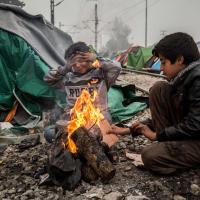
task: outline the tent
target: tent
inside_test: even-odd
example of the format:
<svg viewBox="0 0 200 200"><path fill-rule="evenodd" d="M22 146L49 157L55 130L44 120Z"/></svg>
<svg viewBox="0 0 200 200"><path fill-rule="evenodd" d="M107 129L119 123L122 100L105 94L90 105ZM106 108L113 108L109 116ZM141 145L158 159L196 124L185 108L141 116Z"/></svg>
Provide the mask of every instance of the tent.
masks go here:
<svg viewBox="0 0 200 200"><path fill-rule="evenodd" d="M160 71L161 63L159 58L155 56L152 56L145 64L145 65L143 69L149 71L149 72L160 73Z"/></svg>
<svg viewBox="0 0 200 200"><path fill-rule="evenodd" d="M136 53L140 47L141 46L135 46L131 47L126 50L117 52L117 53L114 59L119 62L120 62L122 66L127 66L128 62L128 57L129 53Z"/></svg>
<svg viewBox="0 0 200 200"><path fill-rule="evenodd" d="M144 48L146 47L136 46L132 46L126 50L118 52L114 58L116 61L120 62L123 67L131 68L137 70L142 70L142 69L145 65L145 64L152 56L152 47Z"/></svg>
<svg viewBox="0 0 200 200"><path fill-rule="evenodd" d="M143 101L142 102L141 97L138 97L136 96L135 85L123 85L119 84L121 85L114 85L109 89L108 96L108 100L109 110L111 114L112 118L112 122L117 124L125 120L131 119L135 114L145 109L147 106L148 105L147 100Z"/></svg>
<svg viewBox="0 0 200 200"><path fill-rule="evenodd" d="M114 58L116 61L120 62L123 67L125 67L136 70L143 70L148 71L154 73L160 73L160 64L161 66L160 60L156 57L152 55L152 51L153 47L154 46L145 48L140 46L134 46L127 49L128 50L121 51L116 54Z"/></svg>
<svg viewBox="0 0 200 200"><path fill-rule="evenodd" d="M151 58L152 54L152 48L147 48L141 47L139 48L138 48L137 52L133 53L135 52L130 52L128 55L128 60L127 67L130 68L137 70L142 70L142 69L145 65L146 62Z"/></svg>
<svg viewBox="0 0 200 200"><path fill-rule="evenodd" d="M0 72L1 76L0 83L1 84L0 91L0 121L14 121L15 124L23 126L27 128L34 127L41 119L43 109L50 107L54 103L56 96L55 91L48 86L42 79L51 67L55 69L59 66L64 65L64 52L67 47L72 44L72 40L70 36L53 26L40 15L34 16L27 13L25 11L18 7L5 4L0 4L0 58Z"/></svg>

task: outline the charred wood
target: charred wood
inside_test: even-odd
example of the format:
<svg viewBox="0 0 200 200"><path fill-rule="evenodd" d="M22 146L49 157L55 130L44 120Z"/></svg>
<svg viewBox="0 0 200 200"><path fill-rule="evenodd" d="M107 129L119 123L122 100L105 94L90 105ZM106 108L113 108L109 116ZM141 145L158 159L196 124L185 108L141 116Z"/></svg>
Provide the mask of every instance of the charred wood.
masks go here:
<svg viewBox="0 0 200 200"><path fill-rule="evenodd" d="M60 132L58 132L55 141L56 142L52 145L49 157L48 170L48 172L50 176L51 181L56 185L61 186L65 189L72 190L77 186L81 179L81 162L77 155L74 155L66 149L64 148L63 141L66 141L66 133Z"/></svg>
<svg viewBox="0 0 200 200"><path fill-rule="evenodd" d="M104 151L104 149L100 142L94 137L91 137L89 132L84 128L80 128L76 130L73 135L73 139L75 142L78 148L78 154L79 154L86 160L88 165L92 167L94 171L102 180L103 181L109 181L115 175L115 171L116 171L111 162L108 158Z"/></svg>

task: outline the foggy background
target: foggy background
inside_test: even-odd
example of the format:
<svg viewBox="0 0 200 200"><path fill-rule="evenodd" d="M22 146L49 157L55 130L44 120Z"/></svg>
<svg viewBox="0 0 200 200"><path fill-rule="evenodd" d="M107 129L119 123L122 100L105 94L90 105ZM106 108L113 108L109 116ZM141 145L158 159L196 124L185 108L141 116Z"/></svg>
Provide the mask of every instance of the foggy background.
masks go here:
<svg viewBox="0 0 200 200"><path fill-rule="evenodd" d="M64 0L61 4L55 7L55 25L70 34L75 42L78 41L84 41L90 44L94 45L94 27L95 11L94 7L97 3L97 13L99 22L98 25L98 42L97 40L98 50L108 47L125 49L131 45L145 45L145 0ZM179 31L186 32L192 35L196 41L200 41L200 28L199 24L200 14L199 10L200 8L200 0L147 0L148 4L147 11L147 46L152 45L160 40L164 35ZM50 0L24 0L25 5L24 9L31 14L42 14L50 22ZM59 0L55 0L55 4L61 1Z"/></svg>

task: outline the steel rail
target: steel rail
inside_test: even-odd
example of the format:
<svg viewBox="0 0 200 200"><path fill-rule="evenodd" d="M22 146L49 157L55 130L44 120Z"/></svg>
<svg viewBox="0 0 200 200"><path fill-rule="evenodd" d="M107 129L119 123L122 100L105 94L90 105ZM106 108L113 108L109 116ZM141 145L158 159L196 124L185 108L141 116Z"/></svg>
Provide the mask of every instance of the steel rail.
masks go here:
<svg viewBox="0 0 200 200"><path fill-rule="evenodd" d="M165 78L165 76L163 75L152 73L144 71L140 71L132 69L126 68L122 68L122 72L127 72L132 73L143 74L147 75L161 78Z"/></svg>

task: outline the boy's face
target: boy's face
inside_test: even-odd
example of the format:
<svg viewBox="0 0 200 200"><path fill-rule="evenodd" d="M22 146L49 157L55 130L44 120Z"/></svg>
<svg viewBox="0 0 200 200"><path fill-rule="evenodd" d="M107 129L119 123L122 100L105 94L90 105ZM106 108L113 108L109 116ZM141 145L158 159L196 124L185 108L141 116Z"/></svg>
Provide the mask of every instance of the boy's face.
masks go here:
<svg viewBox="0 0 200 200"><path fill-rule="evenodd" d="M161 55L159 55L159 56L161 63L161 68L160 68L163 72L167 79L168 80L170 80L176 77L180 71L181 71L185 68L185 64L183 64L184 60L184 58L182 56L176 59L176 61L173 65L170 60Z"/></svg>
<svg viewBox="0 0 200 200"><path fill-rule="evenodd" d="M83 56L79 54L76 55L75 54L72 58L68 59L70 60L70 65L72 66L72 70L75 72L77 72L83 74L87 72L91 65L91 62Z"/></svg>

